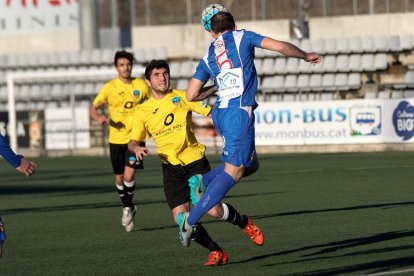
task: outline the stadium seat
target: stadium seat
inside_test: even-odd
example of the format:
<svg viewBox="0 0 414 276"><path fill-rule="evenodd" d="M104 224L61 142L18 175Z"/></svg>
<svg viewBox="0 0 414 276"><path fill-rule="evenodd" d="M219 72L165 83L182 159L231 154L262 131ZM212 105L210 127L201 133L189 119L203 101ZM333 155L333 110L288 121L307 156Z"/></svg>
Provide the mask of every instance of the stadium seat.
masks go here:
<svg viewBox="0 0 414 276"><path fill-rule="evenodd" d="M348 85L347 87L348 79L348 74L344 73L340 73L335 75L335 85L337 89L341 91L348 90Z"/></svg>
<svg viewBox="0 0 414 276"><path fill-rule="evenodd" d="M301 73L310 73L312 70L313 65L308 62L304 61L305 60L300 59L298 63L299 63L298 70ZM320 63L319 65L315 65L317 66L321 66Z"/></svg>
<svg viewBox="0 0 414 276"><path fill-rule="evenodd" d="M388 67L387 55L384 53L377 53L375 56L374 66L375 70L386 70Z"/></svg>
<svg viewBox="0 0 414 276"><path fill-rule="evenodd" d="M41 100L43 95L42 94L41 88L40 84L34 84L30 86L29 95L30 99L33 100Z"/></svg>
<svg viewBox="0 0 414 276"><path fill-rule="evenodd" d="M110 64L112 66L114 58L115 51L114 50L109 48L106 48L101 50L102 51L101 53L100 60L100 64Z"/></svg>
<svg viewBox="0 0 414 276"><path fill-rule="evenodd" d="M146 58L144 49L138 48L133 50L134 56L138 63L141 64L145 63L146 62Z"/></svg>
<svg viewBox="0 0 414 276"><path fill-rule="evenodd" d="M265 93L265 94L273 91L273 84L274 76L265 76L262 81L260 85L260 90Z"/></svg>
<svg viewBox="0 0 414 276"><path fill-rule="evenodd" d="M320 54L325 54L325 41L322 39L319 39L312 41L312 51L317 53Z"/></svg>
<svg viewBox="0 0 414 276"><path fill-rule="evenodd" d="M189 80L187 79L180 79L177 81L176 88L176 89L187 90L189 82Z"/></svg>
<svg viewBox="0 0 414 276"><path fill-rule="evenodd" d="M361 86L361 78L359 73L350 73L348 77L348 82L347 84L350 89L359 89Z"/></svg>
<svg viewBox="0 0 414 276"><path fill-rule="evenodd" d="M406 34L401 37L401 47L402 51L410 51L414 48L414 44L413 35L411 34Z"/></svg>
<svg viewBox="0 0 414 276"><path fill-rule="evenodd" d="M194 65L193 64L194 62L190 60L186 60L186 61L181 62L180 66L180 70L178 75L174 76L176 77L187 78L193 77L192 76L194 73L193 69Z"/></svg>
<svg viewBox="0 0 414 276"><path fill-rule="evenodd" d="M361 38L359 37L351 37L349 43L349 47L350 53L361 53L363 52Z"/></svg>
<svg viewBox="0 0 414 276"><path fill-rule="evenodd" d="M283 102L294 102L295 100L295 94L283 94Z"/></svg>
<svg viewBox="0 0 414 276"><path fill-rule="evenodd" d="M375 39L375 48L377 52L387 52L389 51L389 47L387 37L385 36L377 36Z"/></svg>
<svg viewBox="0 0 414 276"><path fill-rule="evenodd" d="M306 52L308 52L312 51L312 47L311 42L309 39L302 39L300 43L300 48Z"/></svg>
<svg viewBox="0 0 414 276"><path fill-rule="evenodd" d="M339 72L348 72L350 71L348 63L349 61L349 55L345 54L340 54L342 55L338 55L336 61L336 70Z"/></svg>
<svg viewBox="0 0 414 276"><path fill-rule="evenodd" d="M151 61L152 59L156 58L156 48L151 47L149 48L145 48L144 51L144 61L147 62Z"/></svg>
<svg viewBox="0 0 414 276"><path fill-rule="evenodd" d="M369 72L375 71L374 63L375 59L374 58L374 54L363 54L361 60L361 67L362 71Z"/></svg>
<svg viewBox="0 0 414 276"><path fill-rule="evenodd" d="M155 57L153 58L158 59L166 60L168 57L167 49L164 47L157 47L159 48L155 48Z"/></svg>
<svg viewBox="0 0 414 276"><path fill-rule="evenodd" d="M320 96L320 100L323 101L330 101L334 99L334 94L332 93L322 93Z"/></svg>
<svg viewBox="0 0 414 276"><path fill-rule="evenodd" d="M308 101L308 94L306 93L298 93L296 96L297 101L303 101L301 102L305 101Z"/></svg>
<svg viewBox="0 0 414 276"><path fill-rule="evenodd" d="M336 61L336 56L334 55L328 55L324 57L323 64L322 68L323 67L322 71L325 72L335 72L337 70Z"/></svg>
<svg viewBox="0 0 414 276"><path fill-rule="evenodd" d="M376 99L377 97L375 92L373 91L367 91L364 95L364 99Z"/></svg>
<svg viewBox="0 0 414 276"><path fill-rule="evenodd" d="M181 68L181 62L179 61L173 61L169 62L170 71L170 75L173 79L181 77L180 76Z"/></svg>
<svg viewBox="0 0 414 276"><path fill-rule="evenodd" d="M324 74L322 77L322 86L324 91L336 91L335 84L335 75L331 73L327 73L329 74Z"/></svg>
<svg viewBox="0 0 414 276"><path fill-rule="evenodd" d="M255 57L261 59L259 58L264 58L265 56L265 52L266 50L262 48L255 48Z"/></svg>
<svg viewBox="0 0 414 276"><path fill-rule="evenodd" d="M325 39L324 44L324 48L325 54L337 54L338 52L337 48L336 39L332 38L327 38L329 39Z"/></svg>
<svg viewBox="0 0 414 276"><path fill-rule="evenodd" d="M407 90L405 91L404 92L404 98L414 98L414 90Z"/></svg>
<svg viewBox="0 0 414 276"><path fill-rule="evenodd" d="M297 86L300 92L301 91L307 91L309 87L309 75L307 74L302 74L298 76L297 82Z"/></svg>
<svg viewBox="0 0 414 276"><path fill-rule="evenodd" d="M263 62L263 59L257 58L255 58L254 61L255 66L257 74L260 76L263 74L262 66Z"/></svg>
<svg viewBox="0 0 414 276"><path fill-rule="evenodd" d="M360 72L362 70L361 65L361 55L359 54L351 54L349 58L349 62L348 65L349 71L356 72Z"/></svg>
<svg viewBox="0 0 414 276"><path fill-rule="evenodd" d="M273 77L272 86L272 90L275 92L281 92L285 90L284 84L285 82L285 77L280 75L277 75Z"/></svg>
<svg viewBox="0 0 414 276"><path fill-rule="evenodd" d="M287 75L284 82L284 86L286 90L286 91L291 92L296 92L298 91L297 84L297 75Z"/></svg>
<svg viewBox="0 0 414 276"><path fill-rule="evenodd" d="M338 38L336 43L337 47L337 50L338 54L348 54L350 53L349 42L348 38L344 37L340 37L342 38Z"/></svg>
<svg viewBox="0 0 414 276"><path fill-rule="evenodd" d="M299 71L298 65L299 63L299 59L297 58L287 58L286 67L286 72L289 73L298 73ZM276 67L278 65L275 65L275 69ZM279 59L281 58L276 58Z"/></svg>
<svg viewBox="0 0 414 276"><path fill-rule="evenodd" d="M262 67L262 71L263 75L271 75L275 73L274 66L275 65L274 58L265 58L263 61ZM284 68L283 69L284 71Z"/></svg>
<svg viewBox="0 0 414 276"><path fill-rule="evenodd" d="M378 99L389 99L390 97L390 93L391 95L390 91L382 91L378 92Z"/></svg>
<svg viewBox="0 0 414 276"><path fill-rule="evenodd" d="M404 92L400 90L396 91L392 91L391 96L392 99L397 99L404 98Z"/></svg>
<svg viewBox="0 0 414 276"><path fill-rule="evenodd" d="M312 74L310 78L309 85L312 91L321 91L323 90L322 85L322 75L320 74Z"/></svg>
<svg viewBox="0 0 414 276"><path fill-rule="evenodd" d="M362 45L362 49L364 53L371 53L375 52L375 41L373 36L363 36L361 39Z"/></svg>
<svg viewBox="0 0 414 276"><path fill-rule="evenodd" d="M403 49L402 48L400 44L400 36L398 35L390 35L392 36L388 36L388 40L389 50L392 52L399 52Z"/></svg>

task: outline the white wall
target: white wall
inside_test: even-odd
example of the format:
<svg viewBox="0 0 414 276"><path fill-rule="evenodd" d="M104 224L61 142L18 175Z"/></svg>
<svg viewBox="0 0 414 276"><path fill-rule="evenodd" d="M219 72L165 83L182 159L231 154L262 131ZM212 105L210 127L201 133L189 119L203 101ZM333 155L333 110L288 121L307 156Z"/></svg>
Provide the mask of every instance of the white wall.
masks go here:
<svg viewBox="0 0 414 276"><path fill-rule="evenodd" d="M48 52L58 52L75 51L80 49L79 33L77 29L70 31L50 32L46 32L38 33L40 32L5 36L0 36L0 55L11 54L41 53Z"/></svg>

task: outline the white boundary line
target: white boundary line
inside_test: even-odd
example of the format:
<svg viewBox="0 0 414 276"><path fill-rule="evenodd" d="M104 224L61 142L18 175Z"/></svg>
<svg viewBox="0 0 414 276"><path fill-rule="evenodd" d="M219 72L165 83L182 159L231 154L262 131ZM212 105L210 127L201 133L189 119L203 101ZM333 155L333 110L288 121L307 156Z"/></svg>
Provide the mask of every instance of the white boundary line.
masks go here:
<svg viewBox="0 0 414 276"><path fill-rule="evenodd" d="M376 276L387 275L400 274L405 273L414 272L414 267L413 269L409 269L393 271L382 272L378 273L364 275L367 276Z"/></svg>

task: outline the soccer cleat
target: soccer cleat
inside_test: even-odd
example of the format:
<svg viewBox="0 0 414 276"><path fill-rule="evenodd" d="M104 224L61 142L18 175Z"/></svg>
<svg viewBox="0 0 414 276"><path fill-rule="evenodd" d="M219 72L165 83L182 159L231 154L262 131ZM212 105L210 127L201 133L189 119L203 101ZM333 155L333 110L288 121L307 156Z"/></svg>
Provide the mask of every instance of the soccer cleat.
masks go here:
<svg viewBox="0 0 414 276"><path fill-rule="evenodd" d="M190 190L190 194L191 200L193 205L196 205L201 197L202 197L206 189L203 182L203 177L201 174L197 174L190 177L188 181L189 183Z"/></svg>
<svg viewBox="0 0 414 276"><path fill-rule="evenodd" d="M126 231L129 232L134 228L134 217L136 213L136 206L132 207L134 208L126 207L123 208L122 224L125 228Z"/></svg>
<svg viewBox="0 0 414 276"><path fill-rule="evenodd" d="M191 238L192 233L193 229L188 223L187 220L188 216L188 212L182 212L177 215L177 223L179 227L179 238L182 245L186 247L190 246Z"/></svg>
<svg viewBox="0 0 414 276"><path fill-rule="evenodd" d="M212 251L209 256L208 261L203 265L206 266L214 266L223 265L227 263L228 261L228 254L224 251Z"/></svg>
<svg viewBox="0 0 414 276"><path fill-rule="evenodd" d="M258 226L254 224L250 218L248 216L248 222L246 226L245 226L243 230L250 238L254 243L260 246L264 244L264 237L262 232Z"/></svg>

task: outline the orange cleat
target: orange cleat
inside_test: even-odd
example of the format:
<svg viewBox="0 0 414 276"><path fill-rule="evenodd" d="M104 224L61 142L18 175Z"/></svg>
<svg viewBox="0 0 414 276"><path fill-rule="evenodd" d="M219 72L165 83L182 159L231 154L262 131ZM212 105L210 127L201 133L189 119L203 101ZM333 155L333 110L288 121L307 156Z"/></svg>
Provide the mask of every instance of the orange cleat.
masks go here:
<svg viewBox="0 0 414 276"><path fill-rule="evenodd" d="M214 266L223 265L227 263L228 261L228 255L226 252L222 251L212 251L209 256L209 257L208 261L203 265L206 266Z"/></svg>
<svg viewBox="0 0 414 276"><path fill-rule="evenodd" d="M254 243L260 246L264 244L264 237L262 232L258 226L254 224L250 218L248 216L248 222L244 229L243 230L250 238Z"/></svg>

